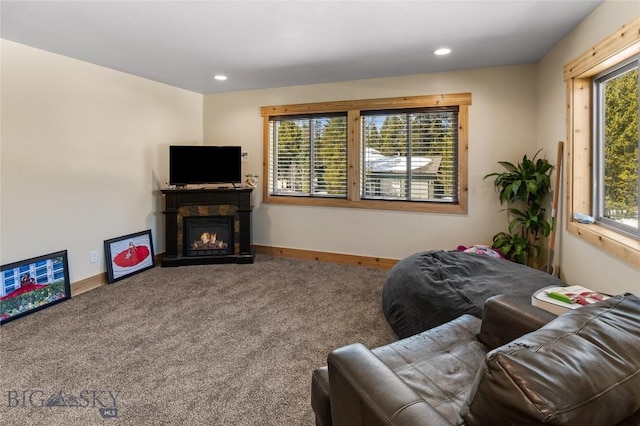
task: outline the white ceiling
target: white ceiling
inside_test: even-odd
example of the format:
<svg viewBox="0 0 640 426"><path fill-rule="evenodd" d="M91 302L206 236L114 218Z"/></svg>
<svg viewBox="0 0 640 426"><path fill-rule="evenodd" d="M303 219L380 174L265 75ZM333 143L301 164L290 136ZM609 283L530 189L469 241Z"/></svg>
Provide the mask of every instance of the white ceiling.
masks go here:
<svg viewBox="0 0 640 426"><path fill-rule="evenodd" d="M6 39L200 93L213 93L352 80L517 64L535 63L597 7L603 0L419 1L64 1L4 1L0 2L0 35ZM431 52L441 46L452 48L452 55L437 58ZM217 73L227 74L228 80L220 83L212 78Z"/></svg>

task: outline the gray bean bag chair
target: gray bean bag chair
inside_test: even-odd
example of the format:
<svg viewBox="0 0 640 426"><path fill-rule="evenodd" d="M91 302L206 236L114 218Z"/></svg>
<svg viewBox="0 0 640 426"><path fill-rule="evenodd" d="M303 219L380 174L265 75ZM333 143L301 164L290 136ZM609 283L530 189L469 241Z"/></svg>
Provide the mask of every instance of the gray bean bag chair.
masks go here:
<svg viewBox="0 0 640 426"><path fill-rule="evenodd" d="M382 294L382 303L384 314L393 331L401 338L408 337L452 320L463 314L470 314L481 318L483 305L487 298L500 294L506 294L527 303L531 302L531 296L536 290L548 286L563 286L567 284L549 274L520 264L479 254L456 251L427 251L412 255L398 262L389 272Z"/></svg>

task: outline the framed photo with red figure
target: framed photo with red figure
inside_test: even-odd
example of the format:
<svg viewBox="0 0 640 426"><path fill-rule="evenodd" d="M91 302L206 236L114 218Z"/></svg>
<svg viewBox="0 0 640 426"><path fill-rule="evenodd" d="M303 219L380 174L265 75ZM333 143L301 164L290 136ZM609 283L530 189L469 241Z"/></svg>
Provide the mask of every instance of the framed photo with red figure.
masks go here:
<svg viewBox="0 0 640 426"><path fill-rule="evenodd" d="M155 259L153 249L151 229L144 231L104 241L104 245L108 277L108 282L112 283L148 269L155 267Z"/></svg>
<svg viewBox="0 0 640 426"><path fill-rule="evenodd" d="M0 266L0 325L66 300L71 297L67 250L57 252Z"/></svg>

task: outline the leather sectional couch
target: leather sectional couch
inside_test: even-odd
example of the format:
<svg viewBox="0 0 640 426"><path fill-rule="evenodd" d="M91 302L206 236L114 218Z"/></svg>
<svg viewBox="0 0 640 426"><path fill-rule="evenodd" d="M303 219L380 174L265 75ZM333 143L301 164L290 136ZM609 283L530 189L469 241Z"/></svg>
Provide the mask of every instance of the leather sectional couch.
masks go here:
<svg viewBox="0 0 640 426"><path fill-rule="evenodd" d="M485 304L482 320L468 314L426 331L373 350L354 344L337 349L328 356L328 366L315 370L312 377L312 404L318 426L367 425L485 425L545 424L566 425L640 425L640 297L624 295L570 311L558 317L535 307L515 302L504 296L491 297Z"/></svg>

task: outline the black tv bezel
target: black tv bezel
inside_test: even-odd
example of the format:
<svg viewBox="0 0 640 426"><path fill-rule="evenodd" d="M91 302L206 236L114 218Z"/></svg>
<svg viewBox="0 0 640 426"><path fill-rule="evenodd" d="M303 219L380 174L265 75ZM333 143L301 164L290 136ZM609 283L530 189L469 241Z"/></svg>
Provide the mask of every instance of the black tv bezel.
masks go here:
<svg viewBox="0 0 640 426"><path fill-rule="evenodd" d="M242 181L242 150L241 146L229 145L222 146L212 145L170 145L169 150L169 185L180 187L191 185L224 184L240 184ZM174 152L182 149L201 150L204 155L205 151L211 152L230 151L232 150L237 152L237 174L231 179L227 178L230 176L215 176L210 179L175 179L176 156Z"/></svg>

